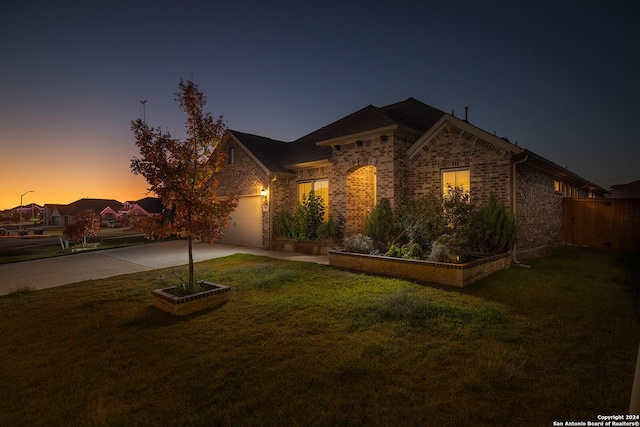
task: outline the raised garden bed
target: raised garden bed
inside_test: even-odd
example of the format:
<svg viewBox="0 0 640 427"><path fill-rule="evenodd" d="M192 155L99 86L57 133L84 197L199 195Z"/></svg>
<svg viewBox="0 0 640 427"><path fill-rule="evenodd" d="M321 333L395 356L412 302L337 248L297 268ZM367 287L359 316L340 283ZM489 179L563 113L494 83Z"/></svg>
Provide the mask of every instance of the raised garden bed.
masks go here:
<svg viewBox="0 0 640 427"><path fill-rule="evenodd" d="M329 265L336 267L357 271L412 280L420 282L464 287L496 271L508 268L511 264L511 254L509 253L499 255L476 260L466 263L445 263L395 258L376 255L369 255L346 252L329 251Z"/></svg>
<svg viewBox="0 0 640 427"><path fill-rule="evenodd" d="M201 292L182 296L177 295L174 291L177 287L175 286L167 288L154 290L152 292L152 305L164 311L172 314L176 316L184 316L199 311L219 306L227 302L229 298L230 287L205 281L200 281L199 284L205 289Z"/></svg>
<svg viewBox="0 0 640 427"><path fill-rule="evenodd" d="M270 246L270 250L285 252L301 253L313 255L326 255L330 248L325 245L320 245L311 241L300 241L278 240L272 240Z"/></svg>

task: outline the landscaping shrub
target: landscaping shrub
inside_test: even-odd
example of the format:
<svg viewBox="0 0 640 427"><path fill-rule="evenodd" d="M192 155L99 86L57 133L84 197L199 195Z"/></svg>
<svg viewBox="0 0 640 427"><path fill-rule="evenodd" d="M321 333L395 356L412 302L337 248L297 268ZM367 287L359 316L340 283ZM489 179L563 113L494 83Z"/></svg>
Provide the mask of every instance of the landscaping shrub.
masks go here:
<svg viewBox="0 0 640 427"><path fill-rule="evenodd" d="M470 258L471 252L469 248L468 240L467 236L461 234L454 233L450 234L443 234L433 243L431 252L428 258L429 260L439 262L465 262Z"/></svg>
<svg viewBox="0 0 640 427"><path fill-rule="evenodd" d="M305 240L315 240L318 236L318 231L323 222L324 214L324 207L322 197L316 196L313 190L308 195L303 196L303 201L294 208L293 213L283 211L277 215L274 224L274 232L279 237L288 238L292 238L300 241Z"/></svg>
<svg viewBox="0 0 640 427"><path fill-rule="evenodd" d="M318 229L318 237L325 240L334 242L339 241L343 238L344 228L345 224L345 220L343 216L339 214L337 222L332 216L329 216L328 220L320 225Z"/></svg>
<svg viewBox="0 0 640 427"><path fill-rule="evenodd" d="M414 242L413 242L400 246L396 245L392 245L389 250L385 255L386 256L398 258L411 259L421 260L426 259L427 255L420 245Z"/></svg>
<svg viewBox="0 0 640 427"><path fill-rule="evenodd" d="M381 248L388 248L393 240L402 233L402 225L394 221L394 217L389 200L382 197L379 204L375 206L369 215L365 218L364 225L365 234L373 239L375 245Z"/></svg>
<svg viewBox="0 0 640 427"><path fill-rule="evenodd" d="M368 236L361 234L355 234L344 239L343 242L344 250L348 252L367 254L370 254L374 249L374 243L372 238Z"/></svg>
<svg viewBox="0 0 640 427"><path fill-rule="evenodd" d="M445 231L444 213L441 200L432 195L426 198L410 201L400 216L400 221L404 229L405 234L410 241L420 245L425 252L431 252L432 243Z"/></svg>
<svg viewBox="0 0 640 427"><path fill-rule="evenodd" d="M461 187L449 187L446 195L444 195L442 204L443 210L445 229L445 233L436 240L442 247L438 248L437 258L442 258L442 254L446 252L446 259L442 262L449 262L453 256L457 262L466 262L471 258L472 254L477 253L478 243L478 235L479 221L476 206L470 198L469 193Z"/></svg>
<svg viewBox="0 0 640 427"><path fill-rule="evenodd" d="M295 222L292 214L288 211L282 211L276 215L274 222L274 232L276 236L283 238L294 238L295 232Z"/></svg>
<svg viewBox="0 0 640 427"><path fill-rule="evenodd" d="M502 204L498 204L495 195L492 193L487 204L482 207L478 212L479 226L477 230L478 234L478 244L480 252L491 255L506 252L514 239L516 228L516 223L515 218L512 214L508 213L506 207Z"/></svg>

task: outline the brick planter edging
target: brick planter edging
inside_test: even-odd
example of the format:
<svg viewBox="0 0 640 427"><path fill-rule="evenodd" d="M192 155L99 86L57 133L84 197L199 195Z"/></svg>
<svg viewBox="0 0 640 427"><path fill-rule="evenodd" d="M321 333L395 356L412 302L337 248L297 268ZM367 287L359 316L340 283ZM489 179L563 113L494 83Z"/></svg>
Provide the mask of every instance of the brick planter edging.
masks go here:
<svg viewBox="0 0 640 427"><path fill-rule="evenodd" d="M229 298L230 287L205 281L197 282L206 288L204 291L184 296L176 296L166 291L168 291L176 288L176 286L154 290L152 292L152 305L164 311L177 316L182 316L206 309L218 306L226 302Z"/></svg>
<svg viewBox="0 0 640 427"><path fill-rule="evenodd" d="M467 263L457 264L395 258L377 255L371 255L334 251L329 251L329 265L345 269L413 280L421 282L426 282L459 287L464 287L499 270L507 268L511 265L511 254L507 253L477 260Z"/></svg>
<svg viewBox="0 0 640 427"><path fill-rule="evenodd" d="M270 244L270 250L285 252L302 253L316 255L325 255L329 252L329 247L324 245L320 245L310 241L297 241L281 240L273 239Z"/></svg>

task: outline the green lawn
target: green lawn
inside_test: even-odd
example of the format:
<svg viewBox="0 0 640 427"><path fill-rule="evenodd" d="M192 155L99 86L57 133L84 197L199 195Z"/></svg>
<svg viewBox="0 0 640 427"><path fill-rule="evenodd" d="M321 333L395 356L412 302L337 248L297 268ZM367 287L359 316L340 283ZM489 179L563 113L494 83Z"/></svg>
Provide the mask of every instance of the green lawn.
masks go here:
<svg viewBox="0 0 640 427"><path fill-rule="evenodd" d="M594 420L598 414L622 414L628 407L640 335L636 292L627 258L608 252L562 247L548 257L527 261L531 268L514 267L497 273L463 290L424 286L405 281L340 271L325 266L244 255L238 255L197 264L198 276L232 286L230 301L221 308L185 318L171 318L150 305L150 290L184 277L186 269L169 269L86 282L42 291L15 293L0 299L0 426L72 425L97 426L183 425L188 426L319 426L354 425L383 426L552 425L553 420Z"/></svg>

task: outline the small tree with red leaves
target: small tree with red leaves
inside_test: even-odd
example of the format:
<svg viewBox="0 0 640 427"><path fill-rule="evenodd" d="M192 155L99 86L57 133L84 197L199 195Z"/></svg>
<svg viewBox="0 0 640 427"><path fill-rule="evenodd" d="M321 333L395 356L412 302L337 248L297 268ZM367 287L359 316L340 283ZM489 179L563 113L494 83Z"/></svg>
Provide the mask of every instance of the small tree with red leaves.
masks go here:
<svg viewBox="0 0 640 427"><path fill-rule="evenodd" d="M85 238L88 236L97 236L99 233L101 224L101 220L100 216L90 209L88 209L78 213L75 217L74 222L68 225L64 228L63 233L66 239L71 240L76 243L85 242L86 244Z"/></svg>
<svg viewBox="0 0 640 427"><path fill-rule="evenodd" d="M154 226L152 232L145 230L148 234L164 237L174 234L179 234L188 238L189 287L193 289L196 285L194 278L193 253L193 237L202 238L212 243L219 239L231 213L236 207L238 202L237 197L218 198L216 193L218 186L217 174L225 162L225 155L220 146L226 128L220 115L216 120L208 113L203 113L202 109L206 103L205 97L196 84L190 81L185 82L181 80L179 84L180 91L176 93L176 100L187 115L185 140L175 138L168 132L163 132L159 127L154 129L141 119L132 121L132 128L141 157L134 157L131 161L131 170L135 174L144 176L149 184L148 190L158 196L167 210L171 212L170 218Z"/></svg>

